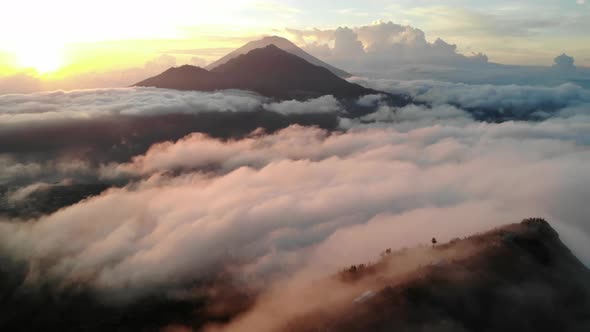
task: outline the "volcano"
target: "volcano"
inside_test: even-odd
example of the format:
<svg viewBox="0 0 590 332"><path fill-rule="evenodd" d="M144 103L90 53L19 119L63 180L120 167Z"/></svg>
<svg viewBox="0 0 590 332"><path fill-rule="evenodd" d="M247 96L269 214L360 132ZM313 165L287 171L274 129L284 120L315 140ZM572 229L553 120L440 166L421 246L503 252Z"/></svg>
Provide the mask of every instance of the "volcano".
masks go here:
<svg viewBox="0 0 590 332"><path fill-rule="evenodd" d="M225 56L205 67L205 69L211 70L230 61L230 60L247 53L255 49L266 47L270 45L274 45L283 50L299 57L317 66L323 67L329 70L334 74L345 79L353 75L341 69L335 67L311 55L300 48L290 41L288 39L276 36L269 36L261 39L249 42L243 46L233 51Z"/></svg>
<svg viewBox="0 0 590 332"><path fill-rule="evenodd" d="M188 65L172 68L158 75L135 84L134 86L163 88L183 90L211 91L229 89L236 89L253 91L267 97L285 100L293 99L302 100L328 95L341 99L354 99L367 94L377 94L381 92L363 87L357 84L351 83L337 76L328 69L311 63L272 44L265 47L252 50L245 54L240 55L210 70Z"/></svg>

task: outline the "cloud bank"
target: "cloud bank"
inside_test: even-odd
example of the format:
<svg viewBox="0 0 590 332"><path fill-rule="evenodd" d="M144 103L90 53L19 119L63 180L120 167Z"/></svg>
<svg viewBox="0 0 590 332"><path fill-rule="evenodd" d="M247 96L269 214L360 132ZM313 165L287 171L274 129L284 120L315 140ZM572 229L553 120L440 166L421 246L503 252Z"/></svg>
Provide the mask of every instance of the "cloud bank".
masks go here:
<svg viewBox="0 0 590 332"><path fill-rule="evenodd" d="M286 29L298 43L305 45L305 49L311 53L339 66L355 71L375 71L384 70L389 71L391 66L403 64L472 65L484 64L488 62L487 56L481 53L466 56L457 52L457 46L446 42L439 38L432 42L427 41L425 34L422 30L409 26L404 26L391 22L379 22L375 24L351 28L345 27L328 30L313 29L309 30Z"/></svg>
<svg viewBox="0 0 590 332"><path fill-rule="evenodd" d="M0 96L0 119L3 124L17 124L30 125L37 122L62 121L84 119L92 119L102 116L120 116L131 115L146 116L153 115L206 112L211 111L252 111L261 105L263 98L256 94L240 91L227 91L215 93L191 92L150 88L122 88L118 89L107 89L60 91L29 94L13 94Z"/></svg>
<svg viewBox="0 0 590 332"><path fill-rule="evenodd" d="M209 93L148 88L123 88L48 92L44 93L0 95L0 162L5 166L0 172L0 184L19 179L17 172L28 178L36 174L60 174L61 164L95 164L112 161L126 161L131 157L145 152L151 145L161 141L176 140L193 132L203 132L213 136L225 138L242 137L261 127L270 132L297 123L304 125L316 125L328 129L336 128L337 124L336 112L340 109L339 103L331 95L303 102L287 101L279 103L269 101L255 93L229 90Z"/></svg>
<svg viewBox="0 0 590 332"><path fill-rule="evenodd" d="M573 84L564 84L554 87L527 86L513 85L479 85L428 80L416 81L403 81L387 79L376 79L352 78L354 82L376 89L393 93L409 95L415 100L435 105L453 105L466 110L481 111L479 116L494 114L507 120L512 119L528 120L533 119L541 119L558 116L564 116L573 108L587 109L590 105L590 90L581 87ZM578 114L588 114L582 111Z"/></svg>
<svg viewBox="0 0 590 332"><path fill-rule="evenodd" d="M293 40L308 52L321 59L358 75L378 78L404 80L438 80L474 84L556 86L570 82L590 89L590 69L585 67L575 67L572 58L564 54L555 58L556 64L551 66L506 65L493 62L482 52L467 54L460 53L457 46L439 38L433 39L427 37L423 30L410 26L380 21L369 25L350 27L340 27L336 29L286 29ZM511 32L505 26L502 35L523 29L509 20L504 24L516 29ZM489 22L492 29L498 28L497 22ZM487 18L477 16L478 20ZM535 25L540 22L530 22Z"/></svg>
<svg viewBox="0 0 590 332"><path fill-rule="evenodd" d="M590 175L586 169L590 159L589 91L573 85L545 88L526 86L484 86L426 81L356 80L364 84L395 93L408 93L421 103L398 108L387 104L387 95L369 95L356 100L356 106L373 110L359 118L347 113L342 103L329 96L303 102L273 103L251 93L236 91L205 93L147 89L115 89L0 96L1 135L8 140L0 139L0 184L14 186L0 192L10 204L21 204L41 192L47 192L76 183L101 184L94 196L55 211L27 220L0 218L0 257L25 264L25 285L39 285L49 280L62 287L80 287L113 297L133 300L147 294L169 296L194 281L213 279L220 274L262 296L272 296L274 289L297 293L302 281L315 280L346 266L373 260L385 247L395 249L427 243L433 236L442 242L536 215L551 221L563 240L583 262L590 265L590 229L587 222ZM510 108L535 121L478 122L477 110L503 112ZM201 128L228 128L240 128L242 135L214 133ZM331 120L329 128L313 127L318 117ZM267 309L257 307L252 319ZM79 144L84 141L103 142L97 145ZM281 315L268 328L282 323ZM366 291L353 288L348 295Z"/></svg>
<svg viewBox="0 0 590 332"><path fill-rule="evenodd" d="M590 160L588 122L549 120L538 124L509 122L501 124L434 125L401 132L393 127L382 129L361 128L333 134L314 128L292 127L270 135L229 142L194 135L177 142L158 145L121 168L144 175L146 179L126 188L112 190L31 223L0 223L0 235L3 251L31 263L31 279L49 276L72 282L82 280L99 289L158 288L208 274L220 269L228 256L246 264L253 274L319 264L332 269L355 260L370 259L377 248L423 243L434 234L442 240L516 220L529 215L540 215L553 221L565 240L583 260L590 262L590 252L585 250L590 230L586 221L590 179L585 166ZM198 169L207 164L225 168L224 173L190 172L175 176L168 172L179 168ZM412 226L415 216L428 225L428 234ZM321 248L338 247L345 242L352 256Z"/></svg>
<svg viewBox="0 0 590 332"><path fill-rule="evenodd" d="M329 95L302 102L294 100L268 104L264 106L264 109L286 115L291 114L307 114L311 113L315 114L320 113L335 113L341 110L342 108L337 100L332 95Z"/></svg>

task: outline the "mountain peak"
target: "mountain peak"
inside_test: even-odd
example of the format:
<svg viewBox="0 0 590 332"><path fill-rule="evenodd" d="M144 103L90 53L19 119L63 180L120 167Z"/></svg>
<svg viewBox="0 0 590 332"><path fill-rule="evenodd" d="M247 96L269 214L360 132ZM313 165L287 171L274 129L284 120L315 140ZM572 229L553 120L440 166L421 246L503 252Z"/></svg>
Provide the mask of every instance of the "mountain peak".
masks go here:
<svg viewBox="0 0 590 332"><path fill-rule="evenodd" d="M266 46L263 48L265 49L280 50L280 48L274 44L270 44Z"/></svg>
<svg viewBox="0 0 590 332"><path fill-rule="evenodd" d="M294 56L294 55L284 50L273 43L272 43L263 47L255 49L251 51L244 55L253 54L258 54L267 53L275 55L279 54L283 55Z"/></svg>
<svg viewBox="0 0 590 332"><path fill-rule="evenodd" d="M209 72L205 69L200 67L187 64L176 67L172 67L166 70L165 72L184 72L188 71L196 73L203 72Z"/></svg>
<svg viewBox="0 0 590 332"><path fill-rule="evenodd" d="M266 36L261 39L260 40L260 41L274 44L279 43L289 44L295 46L295 44L283 37L273 35L271 36Z"/></svg>
<svg viewBox="0 0 590 332"><path fill-rule="evenodd" d="M319 67L318 69L323 71L328 69L311 64L303 59L296 56L280 48L274 44L268 44L263 47L254 49L244 54L242 54L217 67L210 70L212 72L226 72L230 68L237 69L236 66L244 66L256 64L257 65L262 65L260 61L269 61L267 65L284 65L288 62L292 64L295 63L306 66L312 66ZM276 67L271 70L272 72L279 71L283 71L287 68ZM245 67L241 70L249 70L249 68Z"/></svg>
<svg viewBox="0 0 590 332"><path fill-rule="evenodd" d="M309 54L289 40L283 37L272 35L274 36L266 36L258 40L251 41L239 48L235 50L218 60L205 67L206 69L211 70L222 65L239 56L247 53L255 49L264 48L267 46L272 44L281 49L287 52L295 55L309 62L310 63L327 69L337 76L345 78L352 76L345 71L330 65L315 57Z"/></svg>

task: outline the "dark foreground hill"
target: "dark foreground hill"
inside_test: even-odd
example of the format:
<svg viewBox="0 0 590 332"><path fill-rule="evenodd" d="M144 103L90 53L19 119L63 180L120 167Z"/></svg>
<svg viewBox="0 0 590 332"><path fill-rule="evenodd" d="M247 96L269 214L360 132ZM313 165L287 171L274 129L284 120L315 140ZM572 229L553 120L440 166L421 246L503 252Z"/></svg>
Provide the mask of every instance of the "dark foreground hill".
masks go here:
<svg viewBox="0 0 590 332"><path fill-rule="evenodd" d="M560 240L558 235L544 220L532 219L464 239L433 247L426 246L394 252L385 251L378 263L350 267L334 276L329 289L322 289L323 295L304 301L310 305L296 310L297 314L276 330L284 331L521 331L590 331L590 272ZM99 301L92 293L79 285L69 288L49 283L37 286L22 284L28 267L0 256L0 331L158 331L169 325L189 326L196 330L211 322L222 324L253 307L255 297L231 286L229 282L221 280L193 285L196 297L149 296L125 305L112 305ZM350 292L350 298L337 305L313 306L327 301L339 292Z"/></svg>
<svg viewBox="0 0 590 332"><path fill-rule="evenodd" d="M208 71L205 69L188 65L169 69L161 74L138 83L134 86L166 88L170 89L208 91L230 89L251 90L264 96L283 100L290 99L296 99L301 100L328 95L341 99L352 99L369 94L375 94L379 92L347 81L337 76L327 69L310 63L302 58L283 50L272 44L263 48L259 48L238 56Z"/></svg>
<svg viewBox="0 0 590 332"><path fill-rule="evenodd" d="M580 262L560 240L558 234L543 219L528 219L519 224L511 225L483 234L431 248L415 249L392 253L386 252L379 263L372 265L353 266L339 274L338 278L348 285L363 284L376 290L360 296L340 310L324 312L320 311L305 315L286 324L284 331L443 331L494 331L513 332L590 331L590 270ZM416 255L421 249L431 261L417 268L398 274L405 269L404 262L424 259L425 255Z"/></svg>

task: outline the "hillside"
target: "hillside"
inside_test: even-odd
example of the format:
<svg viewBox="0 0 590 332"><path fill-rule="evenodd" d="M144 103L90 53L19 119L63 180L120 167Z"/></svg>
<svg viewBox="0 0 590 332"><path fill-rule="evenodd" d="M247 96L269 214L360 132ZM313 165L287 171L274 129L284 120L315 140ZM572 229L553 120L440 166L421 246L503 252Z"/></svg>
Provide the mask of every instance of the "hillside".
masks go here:
<svg viewBox="0 0 590 332"><path fill-rule="evenodd" d="M316 331L324 329L332 331L519 331L588 331L590 327L590 270L580 262L560 240L558 235L547 222L541 219L531 219L461 240L457 239L448 244L384 253L379 263L349 267L336 277L347 287L360 287L372 290L360 294L348 304L333 311L316 311L300 316L287 324L282 331ZM418 263L417 269L407 267Z"/></svg>

